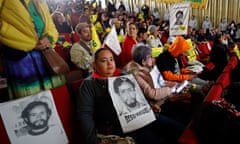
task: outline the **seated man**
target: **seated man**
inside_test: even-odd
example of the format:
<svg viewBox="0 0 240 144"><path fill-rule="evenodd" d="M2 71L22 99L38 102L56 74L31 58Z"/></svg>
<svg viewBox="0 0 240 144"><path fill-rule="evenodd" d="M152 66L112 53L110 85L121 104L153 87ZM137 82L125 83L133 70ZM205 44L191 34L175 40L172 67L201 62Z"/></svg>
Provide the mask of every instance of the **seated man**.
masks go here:
<svg viewBox="0 0 240 144"><path fill-rule="evenodd" d="M161 35L159 29L161 27L154 25L150 25L148 28L148 30L150 34L147 39L147 43L150 47L150 48L154 49L158 49L159 52L158 52L157 56L163 52L164 51L164 47L160 39L161 39Z"/></svg>
<svg viewBox="0 0 240 144"><path fill-rule="evenodd" d="M73 44L72 49L71 47L70 54L71 60L75 65L76 67L81 69L85 71L87 73L91 73L93 69L92 66L92 55L91 42L92 38L91 31L91 27L89 24L85 23L79 23L76 27L76 32L78 33L80 37L80 41Z"/></svg>

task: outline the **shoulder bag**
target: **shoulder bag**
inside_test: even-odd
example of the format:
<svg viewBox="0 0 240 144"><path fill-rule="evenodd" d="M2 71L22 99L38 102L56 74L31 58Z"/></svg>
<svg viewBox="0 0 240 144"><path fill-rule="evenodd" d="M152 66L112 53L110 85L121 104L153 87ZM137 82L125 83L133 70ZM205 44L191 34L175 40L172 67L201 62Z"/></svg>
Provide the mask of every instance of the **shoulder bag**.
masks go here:
<svg viewBox="0 0 240 144"><path fill-rule="evenodd" d="M52 72L56 74L65 74L69 72L70 70L68 65L62 57L57 53L55 51L53 48L48 48L44 50L43 49L42 53L46 63L49 67Z"/></svg>

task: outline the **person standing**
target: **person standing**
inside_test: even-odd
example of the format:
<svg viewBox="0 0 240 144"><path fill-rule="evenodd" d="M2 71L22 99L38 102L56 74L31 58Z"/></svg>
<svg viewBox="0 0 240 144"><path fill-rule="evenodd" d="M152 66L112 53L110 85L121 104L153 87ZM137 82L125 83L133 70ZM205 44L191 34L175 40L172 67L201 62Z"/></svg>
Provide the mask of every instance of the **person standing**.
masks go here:
<svg viewBox="0 0 240 144"><path fill-rule="evenodd" d="M203 30L208 31L212 29L212 23L209 18L209 16L205 16L205 19L202 24L202 29L205 29Z"/></svg>
<svg viewBox="0 0 240 144"><path fill-rule="evenodd" d="M41 51L54 46L58 38L58 33L56 28L52 20L48 7L47 3L43 0L15 0L9 1L5 0L1 0L0 2L2 9L0 21L1 25L0 34L0 42L2 43L2 47L5 65L5 74L7 78L8 83L9 95L9 99L15 99L37 93L43 90L49 89L60 86L65 84L65 80L63 76L52 74L44 62Z"/></svg>
<svg viewBox="0 0 240 144"><path fill-rule="evenodd" d="M193 28L194 29L198 29L198 22L195 15L192 15L191 19L189 21L189 26Z"/></svg>
<svg viewBox="0 0 240 144"><path fill-rule="evenodd" d="M228 26L227 19L226 17L222 17L218 27L219 31L223 33L226 32Z"/></svg>

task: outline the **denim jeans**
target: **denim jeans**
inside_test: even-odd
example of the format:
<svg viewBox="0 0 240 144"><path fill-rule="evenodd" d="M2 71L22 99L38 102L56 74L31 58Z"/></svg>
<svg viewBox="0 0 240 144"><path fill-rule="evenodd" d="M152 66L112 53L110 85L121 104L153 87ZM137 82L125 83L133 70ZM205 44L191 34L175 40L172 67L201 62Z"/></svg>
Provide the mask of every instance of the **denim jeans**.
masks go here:
<svg viewBox="0 0 240 144"><path fill-rule="evenodd" d="M178 144L177 140L181 135L185 127L184 125L160 113L155 113L156 117L156 119L153 123L138 130L136 134L136 138L137 144Z"/></svg>

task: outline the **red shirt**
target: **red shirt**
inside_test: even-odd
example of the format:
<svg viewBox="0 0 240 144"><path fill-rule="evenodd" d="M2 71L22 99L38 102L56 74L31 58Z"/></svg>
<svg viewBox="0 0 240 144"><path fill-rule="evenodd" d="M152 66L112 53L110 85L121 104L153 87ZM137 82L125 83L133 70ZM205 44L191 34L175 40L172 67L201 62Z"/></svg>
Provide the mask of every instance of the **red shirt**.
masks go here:
<svg viewBox="0 0 240 144"><path fill-rule="evenodd" d="M126 65L126 64L132 60L132 49L135 44L137 44L137 40L134 39L128 35L127 35L124 40L122 44L122 51L120 55L121 60L120 58L121 65L122 67Z"/></svg>

